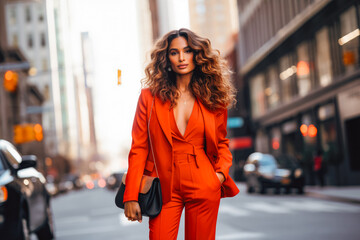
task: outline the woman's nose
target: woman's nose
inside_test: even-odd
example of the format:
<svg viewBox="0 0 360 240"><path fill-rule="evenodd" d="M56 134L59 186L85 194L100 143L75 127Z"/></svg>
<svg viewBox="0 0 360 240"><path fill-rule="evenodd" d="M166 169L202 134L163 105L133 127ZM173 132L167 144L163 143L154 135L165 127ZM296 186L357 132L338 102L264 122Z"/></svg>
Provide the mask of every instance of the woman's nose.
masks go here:
<svg viewBox="0 0 360 240"><path fill-rule="evenodd" d="M179 57L179 61L181 62L185 60L184 55L182 52L180 52Z"/></svg>

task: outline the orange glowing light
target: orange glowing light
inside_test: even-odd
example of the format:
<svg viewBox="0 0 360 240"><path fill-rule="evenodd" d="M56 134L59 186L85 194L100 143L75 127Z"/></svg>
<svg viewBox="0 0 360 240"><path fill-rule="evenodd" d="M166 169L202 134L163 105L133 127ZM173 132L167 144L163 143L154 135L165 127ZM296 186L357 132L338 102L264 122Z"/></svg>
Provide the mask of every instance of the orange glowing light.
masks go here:
<svg viewBox="0 0 360 240"><path fill-rule="evenodd" d="M118 69L118 80L117 84L120 85L121 85L122 81L121 80L121 71L122 70Z"/></svg>
<svg viewBox="0 0 360 240"><path fill-rule="evenodd" d="M307 136L308 134L308 126L306 124L302 124L300 127L300 132L301 132L303 136Z"/></svg>
<svg viewBox="0 0 360 240"><path fill-rule="evenodd" d="M10 92L14 92L16 90L18 83L18 74L16 72L10 71L6 71L5 75L4 76L4 80L3 84L5 89L6 90Z"/></svg>
<svg viewBox="0 0 360 240"><path fill-rule="evenodd" d="M6 187L4 186L3 185L0 189L0 200L2 201L6 201L8 198L8 192Z"/></svg>
<svg viewBox="0 0 360 240"><path fill-rule="evenodd" d="M297 65L297 75L299 76L303 76L308 75L310 71L309 70L309 64L305 61L299 61Z"/></svg>
<svg viewBox="0 0 360 240"><path fill-rule="evenodd" d="M279 140L277 139L273 139L272 142L272 147L274 150L278 150L280 146Z"/></svg>
<svg viewBox="0 0 360 240"><path fill-rule="evenodd" d="M43 130L41 125L39 124L35 124L33 128L34 130L35 135L35 139L38 141L42 141L43 137Z"/></svg>
<svg viewBox="0 0 360 240"><path fill-rule="evenodd" d="M98 180L98 185L100 188L104 188L106 185L106 181L102 178Z"/></svg>
<svg viewBox="0 0 360 240"><path fill-rule="evenodd" d="M91 181L90 181L86 183L86 187L89 189L93 189L94 187L94 183Z"/></svg>
<svg viewBox="0 0 360 240"><path fill-rule="evenodd" d="M45 160L45 165L48 166L48 167L52 165L52 159L50 157L46 157Z"/></svg>
<svg viewBox="0 0 360 240"><path fill-rule="evenodd" d="M317 129L312 123L310 126L309 124L308 131L308 135L311 137L315 137L317 134Z"/></svg>

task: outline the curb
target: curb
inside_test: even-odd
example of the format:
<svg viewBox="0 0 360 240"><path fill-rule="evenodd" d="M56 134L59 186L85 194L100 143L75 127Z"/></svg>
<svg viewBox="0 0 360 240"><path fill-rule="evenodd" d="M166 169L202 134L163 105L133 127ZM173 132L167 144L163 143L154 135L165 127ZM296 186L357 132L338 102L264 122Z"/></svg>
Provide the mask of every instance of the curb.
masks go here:
<svg viewBox="0 0 360 240"><path fill-rule="evenodd" d="M315 192L308 191L307 193L305 190L305 195L310 197L317 198L325 200L340 202L350 203L355 204L360 204L360 200L356 199L352 199L343 197L333 196L328 195Z"/></svg>

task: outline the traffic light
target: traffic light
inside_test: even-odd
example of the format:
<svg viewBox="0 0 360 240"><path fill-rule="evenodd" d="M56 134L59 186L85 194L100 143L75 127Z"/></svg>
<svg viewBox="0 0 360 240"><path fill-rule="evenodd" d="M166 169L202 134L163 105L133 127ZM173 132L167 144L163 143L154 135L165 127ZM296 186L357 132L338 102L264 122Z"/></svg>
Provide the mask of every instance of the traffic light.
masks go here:
<svg viewBox="0 0 360 240"><path fill-rule="evenodd" d="M43 130L41 125L39 124L35 124L33 127L34 132L35 136L34 137L36 141L42 141L43 137Z"/></svg>
<svg viewBox="0 0 360 240"><path fill-rule="evenodd" d="M20 144L25 142L24 139L25 141L24 137L23 128L21 125L16 125L13 127L14 135L13 140L16 144Z"/></svg>
<svg viewBox="0 0 360 240"><path fill-rule="evenodd" d="M20 124L14 126L14 137L13 139L16 144L20 144L33 141L42 141L43 139L43 130L41 125L39 124Z"/></svg>
<svg viewBox="0 0 360 240"><path fill-rule="evenodd" d="M5 89L6 90L10 92L14 92L16 90L18 83L18 74L16 72L8 70L8 71L5 72L4 77L3 85Z"/></svg>

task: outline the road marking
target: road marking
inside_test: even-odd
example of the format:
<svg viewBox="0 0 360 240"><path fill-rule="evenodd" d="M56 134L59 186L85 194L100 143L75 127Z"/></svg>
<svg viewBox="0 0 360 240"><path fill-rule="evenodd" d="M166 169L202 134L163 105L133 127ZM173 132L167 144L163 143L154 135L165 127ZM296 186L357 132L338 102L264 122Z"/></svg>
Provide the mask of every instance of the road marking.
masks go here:
<svg viewBox="0 0 360 240"><path fill-rule="evenodd" d="M56 225L69 224L83 223L88 222L90 221L89 217L85 216L81 216L77 217L73 216L75 217L56 218L56 222L55 223Z"/></svg>
<svg viewBox="0 0 360 240"><path fill-rule="evenodd" d="M320 212L359 212L360 208L359 207L344 205L339 204L318 202L308 201L305 201L301 202L297 202L299 203L291 202L283 202L282 205L292 209L301 211Z"/></svg>
<svg viewBox="0 0 360 240"><path fill-rule="evenodd" d="M95 216L108 215L115 214L119 213L119 212L118 208L114 208L116 207L112 208L108 208L96 209L91 210L90 215ZM123 210L120 211L123 213Z"/></svg>
<svg viewBox="0 0 360 240"><path fill-rule="evenodd" d="M261 211L269 213L283 214L290 213L289 209L287 209L282 206L278 206L271 204L263 202L257 202L253 203L248 203L244 205L244 208L246 208L257 211Z"/></svg>
<svg viewBox="0 0 360 240"><path fill-rule="evenodd" d="M103 226L101 227L92 227L79 229L67 230L60 231L56 231L56 236L57 238L61 237L65 237L79 235L87 235L95 233L99 233L113 231L117 231L119 230L118 227L114 226ZM75 238L70 238L73 239Z"/></svg>
<svg viewBox="0 0 360 240"><path fill-rule="evenodd" d="M239 209L235 207L228 205L220 205L219 212L221 214L223 213L231 215L237 217L245 216L249 216L251 214L247 211L242 209Z"/></svg>
<svg viewBox="0 0 360 240"><path fill-rule="evenodd" d="M224 235L219 236L215 239L223 240L238 239L248 239L259 238L263 238L264 236L265 235L261 233L243 232L241 233L235 233Z"/></svg>

